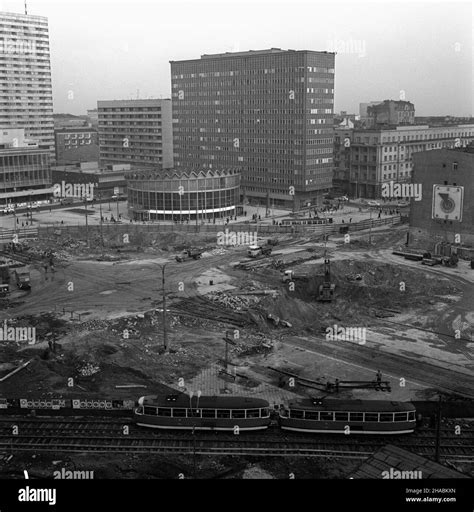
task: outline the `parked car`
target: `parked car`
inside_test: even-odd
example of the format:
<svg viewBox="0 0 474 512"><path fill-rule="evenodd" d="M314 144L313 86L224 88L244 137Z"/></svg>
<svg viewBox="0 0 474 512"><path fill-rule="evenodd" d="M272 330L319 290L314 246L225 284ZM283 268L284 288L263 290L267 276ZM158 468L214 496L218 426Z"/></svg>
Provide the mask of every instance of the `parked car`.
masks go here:
<svg viewBox="0 0 474 512"><path fill-rule="evenodd" d="M409 206L410 203L407 201L400 201L397 203L397 207L405 207Z"/></svg>
<svg viewBox="0 0 474 512"><path fill-rule="evenodd" d="M379 207L381 206L379 202L375 201L368 201L367 204L368 206L375 207Z"/></svg>

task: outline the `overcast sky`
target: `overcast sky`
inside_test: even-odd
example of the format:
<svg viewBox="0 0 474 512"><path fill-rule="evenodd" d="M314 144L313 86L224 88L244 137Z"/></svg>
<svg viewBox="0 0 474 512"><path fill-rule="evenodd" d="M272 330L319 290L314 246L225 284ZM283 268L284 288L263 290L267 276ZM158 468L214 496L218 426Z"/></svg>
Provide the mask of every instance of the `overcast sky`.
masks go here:
<svg viewBox="0 0 474 512"><path fill-rule="evenodd" d="M359 102L404 98L415 103L416 115L473 115L473 11L471 2L355 1L340 3L321 0L172 0L28 0L28 13L47 16L49 21L54 102L54 111L84 114L87 108L96 108L96 100L158 97L170 97L170 60L199 58L201 54L276 47L286 49L336 50L335 109L358 113ZM24 0L0 0L0 11L24 12Z"/></svg>

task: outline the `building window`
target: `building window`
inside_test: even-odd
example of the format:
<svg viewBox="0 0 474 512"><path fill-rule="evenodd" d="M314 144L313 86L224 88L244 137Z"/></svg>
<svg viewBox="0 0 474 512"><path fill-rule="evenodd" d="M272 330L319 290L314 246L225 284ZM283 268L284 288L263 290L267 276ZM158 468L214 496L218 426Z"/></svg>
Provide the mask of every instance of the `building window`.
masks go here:
<svg viewBox="0 0 474 512"><path fill-rule="evenodd" d="M459 170L458 169L458 162L453 162L452 166L452 170L455 171Z"/></svg>

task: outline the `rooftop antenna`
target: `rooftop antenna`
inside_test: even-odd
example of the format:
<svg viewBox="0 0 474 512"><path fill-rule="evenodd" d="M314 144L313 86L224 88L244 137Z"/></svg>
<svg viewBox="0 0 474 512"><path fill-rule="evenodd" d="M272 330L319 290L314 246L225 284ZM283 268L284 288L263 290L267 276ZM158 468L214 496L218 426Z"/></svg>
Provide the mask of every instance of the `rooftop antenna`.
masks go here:
<svg viewBox="0 0 474 512"><path fill-rule="evenodd" d="M139 99L139 89L137 89L137 99Z"/></svg>
<svg viewBox="0 0 474 512"><path fill-rule="evenodd" d="M25 4L24 2L25 8L25 15L27 15L28 14L27 9L27 0L25 0Z"/></svg>

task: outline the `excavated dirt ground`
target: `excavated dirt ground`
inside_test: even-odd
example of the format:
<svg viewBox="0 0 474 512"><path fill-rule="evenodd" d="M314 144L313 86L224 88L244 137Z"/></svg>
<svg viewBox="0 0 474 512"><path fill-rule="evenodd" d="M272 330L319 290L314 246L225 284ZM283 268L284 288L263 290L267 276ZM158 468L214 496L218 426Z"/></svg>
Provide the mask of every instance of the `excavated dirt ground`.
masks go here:
<svg viewBox="0 0 474 512"><path fill-rule="evenodd" d="M296 280L294 290L281 280L281 271L269 265L250 271L234 267L240 261L248 261L244 247L216 247L215 237L174 233L137 236L124 252L117 233L110 235L105 244L119 246L106 252L104 262L95 261L101 255L100 240L93 239L94 255L77 239L31 243L29 252L39 254L52 248L56 262L56 274L45 274L41 264L34 263L32 292L15 292L10 300L3 301L0 320L10 319L11 325L36 327L36 345L9 341L0 342L0 377L30 359L30 365L0 384L0 397L47 396L83 396L131 399L177 387L180 377L187 382L213 365L221 365L224 354L223 333L230 328L239 330L239 341L229 354L231 362L247 368L255 384L266 383L265 392L279 389L278 375L265 367L284 369L315 380L372 380L378 368L394 383L406 376L407 385L382 396L374 391L344 392L343 396L395 399L433 398L440 389L445 396L474 390L472 326L474 300L472 286L456 276L388 261L383 252L404 242L404 228L374 231L370 247L365 233L348 244L332 239L327 251L331 259L331 280L336 284L335 301L327 305L314 300L323 278L323 244L306 238L299 244L276 246L271 260L285 259L286 268L301 272L309 270L313 277ZM27 462L33 474L46 475L72 460L82 468L94 470L99 478L173 478L182 472L186 478L194 472L189 457L57 457L53 459L45 456L18 455L0 465L3 474L13 476ZM239 478L264 477L287 478L290 472L298 478L345 478L353 468L353 463L306 460L269 460L200 457L197 478L218 477ZM367 328L367 343L362 347L351 342L325 342L325 329L334 324ZM167 262L166 279L169 354L163 351L161 263ZM214 302L204 312L200 297L211 290L209 269L236 289L212 293ZM187 246L198 246L207 251L200 260L176 263L173 255ZM311 253L308 248L314 251L314 259L291 266L291 262ZM292 390L300 394L319 394L302 387ZM117 385L147 386L130 390L116 389ZM461 339L451 338L456 326L461 333ZM276 325L275 318L288 322L290 326ZM47 342L56 341L56 352L51 351ZM182 301L186 301L185 309L176 309ZM72 376L76 386L67 386Z"/></svg>

